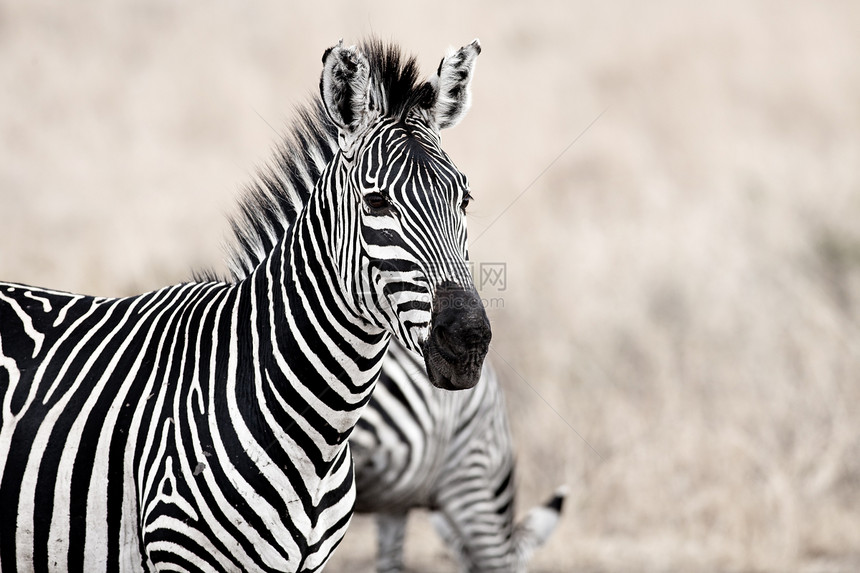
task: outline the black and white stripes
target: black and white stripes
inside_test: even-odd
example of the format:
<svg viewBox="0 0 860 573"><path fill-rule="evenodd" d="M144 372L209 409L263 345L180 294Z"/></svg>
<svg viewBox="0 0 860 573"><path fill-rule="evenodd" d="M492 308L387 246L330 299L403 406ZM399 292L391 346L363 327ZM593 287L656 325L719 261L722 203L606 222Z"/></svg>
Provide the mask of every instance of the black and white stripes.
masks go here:
<svg viewBox="0 0 860 573"><path fill-rule="evenodd" d="M326 56L364 62L374 112L346 136L326 97L303 112L281 153L242 205L231 263L233 281L203 280L124 299L101 299L0 282L0 568L5 571L319 571L343 535L354 507L353 468L347 438L372 393L391 334L405 345L433 356L428 363L440 388L470 387L479 380L472 363L485 355L491 333L483 312L454 313L436 303L440 288L468 306L478 297L466 272L465 181L439 146L438 125L430 121L434 97L431 82L417 82L414 60L402 58L396 49L371 40L358 48L334 47ZM324 65L323 84L344 90L346 81L333 65ZM471 70L476 49L469 45L456 57ZM371 108L359 93L349 101Z"/></svg>
<svg viewBox="0 0 860 573"><path fill-rule="evenodd" d="M523 572L533 551L545 541L556 525L564 497L563 489L556 492L545 505L534 508L518 523L514 523L515 471L513 448L502 391L495 372L489 363L484 364L481 382L472 390L462 393L445 392L428 385L421 358L392 342L376 390L350 438L356 467L357 511L377 514L378 536L377 571L388 573L401 571L403 567L403 547L407 516L410 509L423 507L435 510L433 520L437 529L458 558L464 572Z"/></svg>

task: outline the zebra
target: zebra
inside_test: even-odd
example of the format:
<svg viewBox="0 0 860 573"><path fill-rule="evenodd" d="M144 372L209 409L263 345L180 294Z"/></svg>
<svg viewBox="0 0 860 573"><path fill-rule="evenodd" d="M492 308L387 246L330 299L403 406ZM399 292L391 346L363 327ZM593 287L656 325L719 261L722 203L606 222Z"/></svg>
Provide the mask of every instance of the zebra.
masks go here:
<svg viewBox="0 0 860 573"><path fill-rule="evenodd" d="M228 254L229 277L204 272L188 282L128 298L100 298L0 282L0 569L6 571L319 571L341 540L353 513L355 486L348 436L371 396L391 337L422 356L432 385L452 391L476 385L491 337L490 325L468 271L465 212L471 197L467 180L441 148L440 130L457 125L470 105L472 71L481 47L477 40L445 56L429 80L419 81L416 59L372 37L352 47L340 42L324 52L319 96L302 108L270 165L249 186L231 223L236 235Z"/></svg>
<svg viewBox="0 0 860 573"><path fill-rule="evenodd" d="M545 542L557 524L566 492L562 485L544 505L531 509L520 523L514 525L514 455L502 390L492 365L485 360L480 384L466 393L444 392L430 386L420 357L393 341L390 346L376 390L350 438L355 464L357 491L356 512L376 514L378 532L377 571L391 573L402 570L405 529L409 510L418 507L434 509L431 520L448 547L453 550L464 572L523 572L534 550Z"/></svg>

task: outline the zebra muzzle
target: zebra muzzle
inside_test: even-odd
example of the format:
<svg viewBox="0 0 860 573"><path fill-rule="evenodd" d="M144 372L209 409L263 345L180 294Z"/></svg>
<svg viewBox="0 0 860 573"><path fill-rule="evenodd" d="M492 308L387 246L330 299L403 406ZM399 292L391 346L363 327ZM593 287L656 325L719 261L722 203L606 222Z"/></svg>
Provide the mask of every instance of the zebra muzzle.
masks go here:
<svg viewBox="0 0 860 573"><path fill-rule="evenodd" d="M482 302L474 288L466 289L454 283L447 282L438 286L434 297L430 333L423 346L423 353L429 379L434 386L449 390L469 389L475 386L479 380L484 359L488 351L492 335L489 321Z"/></svg>

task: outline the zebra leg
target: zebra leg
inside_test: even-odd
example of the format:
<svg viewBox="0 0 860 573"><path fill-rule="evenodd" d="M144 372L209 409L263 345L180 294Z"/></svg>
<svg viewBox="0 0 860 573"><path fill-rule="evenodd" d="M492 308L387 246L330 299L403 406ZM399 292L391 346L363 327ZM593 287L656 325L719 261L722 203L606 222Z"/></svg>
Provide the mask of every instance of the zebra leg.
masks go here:
<svg viewBox="0 0 860 573"><path fill-rule="evenodd" d="M397 573L403 570L403 547L408 514L404 512L397 513L379 513L376 517L378 536L377 573Z"/></svg>
<svg viewBox="0 0 860 573"><path fill-rule="evenodd" d="M456 529L455 524L441 511L434 511L430 517L431 522L440 537L459 565L459 570L465 572L469 572L469 561L461 535Z"/></svg>

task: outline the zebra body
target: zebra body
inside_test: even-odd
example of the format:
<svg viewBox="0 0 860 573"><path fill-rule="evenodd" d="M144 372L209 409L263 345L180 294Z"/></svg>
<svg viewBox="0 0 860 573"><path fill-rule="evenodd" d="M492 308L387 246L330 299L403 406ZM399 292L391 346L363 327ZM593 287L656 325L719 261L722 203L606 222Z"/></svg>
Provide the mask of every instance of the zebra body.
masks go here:
<svg viewBox="0 0 860 573"><path fill-rule="evenodd" d="M381 572L399 572L403 566L403 545L407 515L411 509L422 507L434 510L433 521L438 531L457 556L463 571L500 572L523 571L534 550L546 540L557 523L564 496L564 490L557 491L545 505L533 508L520 523L514 524L515 462L503 394L494 370L488 362L484 364L480 383L470 391L454 393L441 391L429 385L420 357L392 342L376 390L350 438L355 464L357 490L356 511L377 514L378 538L377 569Z"/></svg>
<svg viewBox="0 0 860 573"><path fill-rule="evenodd" d="M338 45L325 52L320 101L303 113L277 159L246 197L236 226L238 243L231 260L233 281L207 279L122 299L95 298L0 282L0 569L12 571L313 571L321 569L347 529L354 503L353 467L347 438L372 392L391 336L423 354L434 384L449 389L474 386L489 343L490 330L467 272L464 207L469 193L464 179L439 147L438 129L460 118L468 105L468 85L479 48L477 41L446 58L452 69L422 84L416 81L414 60L402 61L396 49L371 40L357 49ZM458 87L461 97L452 107L446 95Z"/></svg>

